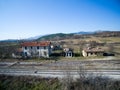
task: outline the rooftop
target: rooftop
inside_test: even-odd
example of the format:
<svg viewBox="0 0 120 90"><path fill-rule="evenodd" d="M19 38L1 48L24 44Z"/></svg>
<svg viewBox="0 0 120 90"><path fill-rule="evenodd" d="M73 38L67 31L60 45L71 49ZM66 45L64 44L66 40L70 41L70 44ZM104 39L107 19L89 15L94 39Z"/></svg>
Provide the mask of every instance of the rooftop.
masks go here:
<svg viewBox="0 0 120 90"><path fill-rule="evenodd" d="M104 50L100 48L85 48L84 51L87 52L91 52L89 53L94 52L104 52Z"/></svg>
<svg viewBox="0 0 120 90"><path fill-rule="evenodd" d="M22 46L48 46L52 43L45 41L47 42L25 42L20 45Z"/></svg>

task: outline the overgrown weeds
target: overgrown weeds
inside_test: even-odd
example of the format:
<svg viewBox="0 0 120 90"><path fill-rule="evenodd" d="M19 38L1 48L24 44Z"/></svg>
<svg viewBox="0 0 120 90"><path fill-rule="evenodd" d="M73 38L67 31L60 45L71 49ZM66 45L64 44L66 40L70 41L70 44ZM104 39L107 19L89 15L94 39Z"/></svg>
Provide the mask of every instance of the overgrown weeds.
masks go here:
<svg viewBox="0 0 120 90"><path fill-rule="evenodd" d="M96 75L95 75L92 73L88 74L84 68L85 67L80 66L78 70L78 77L77 79L73 79L73 78L70 72L66 72L66 74L62 81L62 90L120 90L120 80L117 80L109 78L103 76L98 74Z"/></svg>

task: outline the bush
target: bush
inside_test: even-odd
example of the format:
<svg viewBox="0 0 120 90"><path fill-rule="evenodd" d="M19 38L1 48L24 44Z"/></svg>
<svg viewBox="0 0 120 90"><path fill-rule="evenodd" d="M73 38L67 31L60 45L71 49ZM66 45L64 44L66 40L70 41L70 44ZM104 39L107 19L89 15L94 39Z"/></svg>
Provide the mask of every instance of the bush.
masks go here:
<svg viewBox="0 0 120 90"><path fill-rule="evenodd" d="M1 77L0 82L0 90L58 90L56 89L60 88L60 84L57 78L43 78L39 77L25 76L10 76L0 75L0 79Z"/></svg>
<svg viewBox="0 0 120 90"><path fill-rule="evenodd" d="M75 80L73 78L70 74L71 73L67 72L68 76L67 74L66 78L63 78L62 82L56 78L45 78L30 76L10 76L0 75L0 90L120 90L120 80L113 80L108 78L98 77L93 77L95 78L91 77L83 77L82 75L82 77Z"/></svg>

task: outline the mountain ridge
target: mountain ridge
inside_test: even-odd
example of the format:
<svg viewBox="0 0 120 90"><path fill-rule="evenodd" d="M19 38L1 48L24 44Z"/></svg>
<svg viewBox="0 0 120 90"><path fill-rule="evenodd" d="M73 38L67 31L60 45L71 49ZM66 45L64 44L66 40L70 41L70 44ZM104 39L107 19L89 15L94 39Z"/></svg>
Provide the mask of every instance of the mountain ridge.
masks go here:
<svg viewBox="0 0 120 90"><path fill-rule="evenodd" d="M51 40L56 40L63 39L67 38L65 39L69 38L69 39L75 36L76 35L86 35L87 37L87 35L102 36L119 36L120 35L120 31L100 31L90 32L86 32L82 31L84 32L80 32L68 33L59 33L49 34L43 35L39 35L25 39L20 39L22 40L16 39L12 39L0 40L0 42L12 42L27 41L36 41Z"/></svg>

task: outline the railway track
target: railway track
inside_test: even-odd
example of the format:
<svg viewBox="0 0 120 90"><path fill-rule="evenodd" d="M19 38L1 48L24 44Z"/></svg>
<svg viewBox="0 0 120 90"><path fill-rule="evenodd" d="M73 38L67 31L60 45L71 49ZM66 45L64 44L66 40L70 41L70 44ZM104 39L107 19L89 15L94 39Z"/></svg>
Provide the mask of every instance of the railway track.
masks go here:
<svg viewBox="0 0 120 90"><path fill-rule="evenodd" d="M94 76L99 75L112 78L119 79L120 79L120 60L103 60L87 61L73 60L71 61L59 61L50 63L49 61L49 63L35 62L0 62L0 74L11 75L30 75L34 76L51 77L56 77L60 78L65 77L66 73L68 72L74 77L79 77L79 73L81 72L79 66L80 66L84 67L82 71L82 74L84 71L84 75L92 75Z"/></svg>

